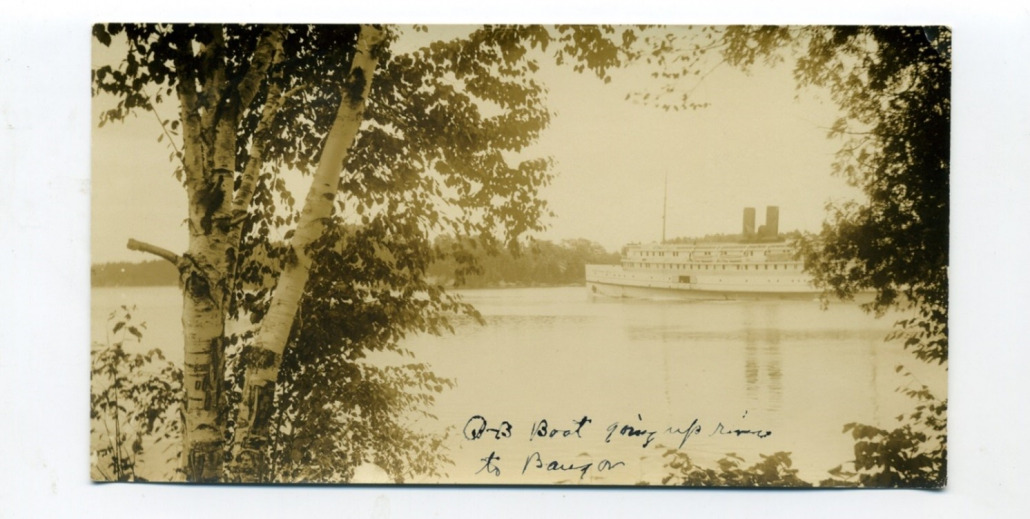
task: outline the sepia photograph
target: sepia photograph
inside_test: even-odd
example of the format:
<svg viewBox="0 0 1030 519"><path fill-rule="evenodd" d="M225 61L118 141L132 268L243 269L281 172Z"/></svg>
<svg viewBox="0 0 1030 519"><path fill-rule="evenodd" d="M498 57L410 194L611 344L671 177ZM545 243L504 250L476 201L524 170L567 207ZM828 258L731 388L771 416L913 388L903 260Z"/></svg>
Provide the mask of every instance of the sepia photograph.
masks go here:
<svg viewBox="0 0 1030 519"><path fill-rule="evenodd" d="M89 478L97 482L658 487L942 489L948 484L948 382L952 31L947 25L490 25L97 23L90 34L90 325Z"/></svg>

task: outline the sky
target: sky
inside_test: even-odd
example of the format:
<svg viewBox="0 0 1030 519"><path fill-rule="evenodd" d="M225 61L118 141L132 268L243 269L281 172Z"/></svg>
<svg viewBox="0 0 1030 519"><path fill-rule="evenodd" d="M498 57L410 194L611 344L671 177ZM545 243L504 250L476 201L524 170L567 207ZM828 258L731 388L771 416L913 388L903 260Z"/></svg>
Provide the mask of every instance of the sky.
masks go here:
<svg viewBox="0 0 1030 519"><path fill-rule="evenodd" d="M160 168L143 177L145 190L125 197L89 198L89 192L105 185L91 159L88 102L89 25L99 20L320 20L342 22L358 20L421 21L581 21L790 23L941 23L953 26L955 37L952 182L951 325L950 386L949 412L958 419L949 424L949 488L943 492L754 493L745 491L691 492L691 507L734 515L863 517L896 514L898 510L924 510L926 515L1027 516L1027 474L1019 460L1030 459L1030 446L1022 435L1030 425L1028 413L1006 413L1003 426L983 435L983 424L998 423L1000 410L1019 409L1027 390L1030 278L1025 264L1027 240L1019 240L1029 225L1030 106L1025 91L1030 75L1030 13L1022 4L1006 1L964 2L869 0L861 2L761 1L677 3L660 0L603 3L582 1L454 2L355 2L344 6L319 0L259 4L249 1L182 0L173 3L103 0L95 2L11 2L0 19L0 189L0 262L9 274L2 283L5 346L0 364L0 385L8 396L32 388L33 398L7 398L0 433L7 441L5 481L0 492L16 511L71 515L95 510L113 517L136 517L142 507L196 515L196 500L182 497L210 490L161 485L94 485L85 478L88 410L80 403L88 385L89 290L90 208L101 202L126 212L117 224L142 218L130 206L164 188ZM532 510L542 516L627 515L644 510L658 517L682 516L684 494L673 492L570 492L535 489L479 489L444 492L374 488L332 489L254 487L204 501L210 516L244 512L340 513L341 498L352 516L427 514L472 518L484 510ZM149 144L157 137L150 131L116 148L139 176L152 167L168 168L158 153L156 166L134 158L132 145ZM163 227L152 223L132 230L111 228L113 251L123 248L127 234ZM784 223L794 213L781 206ZM172 226L182 221L173 210Z"/></svg>
<svg viewBox="0 0 1030 519"><path fill-rule="evenodd" d="M839 143L825 137L838 112L824 91L796 89L789 63L770 68L758 65L747 74L727 65L717 66L702 80L692 78L678 85L707 108L672 112L626 100L627 94L658 91L649 67L637 65L614 71L609 85L589 73L579 74L542 56L538 80L548 89L547 105L553 114L551 124L525 156L551 156L555 162L555 180L539 192L556 216L545 219L547 230L535 236L550 240L587 238L613 251L629 243L661 240L664 190L668 182L666 237L740 232L743 207L756 207L760 225L767 205L780 206L780 230L818 230L826 202L860 195L832 174L830 166ZM127 121L94 128L92 147L92 262L141 261L141 253L126 250L126 241L131 237L179 252L186 247L185 192L172 177L169 142L157 142L161 131L153 114L141 112ZM412 48L428 39L463 33L467 27L437 27L399 42L401 48ZM116 52L94 46L93 64L117 59ZM111 98L96 97L93 104L94 124L101 108L111 105ZM165 117L177 113L173 102L158 107ZM290 184L301 194L307 189L299 177Z"/></svg>
<svg viewBox="0 0 1030 519"><path fill-rule="evenodd" d="M549 102L557 113L548 132L540 139L539 148L555 157L557 175L552 185L542 193L558 216L549 234L557 238L589 237L612 250L629 242L659 241L662 230L663 192L668 181L666 237L740 232L743 207L755 207L762 216L766 205L780 206L780 229L817 230L822 222L826 200L854 197L859 193L829 171L838 144L826 138L826 130L838 116L835 105L819 92L797 92L789 67L754 69L750 75L724 65L701 81L686 81L684 87L691 90L697 102L709 103L708 108L670 112L624 100L627 93L655 90L647 69L639 67L618 71L610 85L554 66L546 70L550 91Z"/></svg>

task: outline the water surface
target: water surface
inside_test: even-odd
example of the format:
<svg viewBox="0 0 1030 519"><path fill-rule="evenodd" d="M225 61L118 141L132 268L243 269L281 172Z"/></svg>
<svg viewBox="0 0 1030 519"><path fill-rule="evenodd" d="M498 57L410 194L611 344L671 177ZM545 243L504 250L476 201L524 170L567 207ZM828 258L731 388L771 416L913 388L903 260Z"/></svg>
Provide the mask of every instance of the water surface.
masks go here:
<svg viewBox="0 0 1030 519"><path fill-rule="evenodd" d="M410 337L404 344L439 375L454 379L456 387L437 397L437 423L419 423L419 428L451 433L447 444L455 463L441 483L524 483L591 482L615 484L658 483L667 472L661 454L668 448L680 449L701 465L713 466L726 453L734 452L753 464L763 452L790 451L802 478L815 482L828 476L825 471L853 457L852 441L841 429L850 421L894 427L894 417L911 408L911 401L895 389L915 382L894 372L899 363L915 370L919 381L944 394L945 371L920 364L897 344L883 342L894 318L875 319L853 304L836 304L823 311L815 301L694 302L593 299L582 287L464 290L465 300L476 305L486 320L485 327L460 318L454 335ZM93 340L104 341L104 318L120 304L136 304L149 329L143 347L161 347L172 361L181 362L180 298L175 287L93 289ZM492 431L470 441L468 431L485 422L485 430L510 426L510 438ZM568 430L551 437L535 435L545 419L548 432ZM546 470L551 461L573 470Z"/></svg>

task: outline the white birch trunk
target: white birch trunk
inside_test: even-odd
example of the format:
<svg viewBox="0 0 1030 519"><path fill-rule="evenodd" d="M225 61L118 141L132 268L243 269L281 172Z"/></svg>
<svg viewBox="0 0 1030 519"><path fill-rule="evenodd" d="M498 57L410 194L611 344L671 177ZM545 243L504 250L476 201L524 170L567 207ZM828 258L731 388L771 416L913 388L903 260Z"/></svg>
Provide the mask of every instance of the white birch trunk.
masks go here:
<svg viewBox="0 0 1030 519"><path fill-rule="evenodd" d="M222 294L217 278L219 265L217 248L224 243L207 235L203 228L208 210L201 200L205 187L204 148L201 134L203 128L194 84L182 84L179 89L184 135L184 162L189 203L189 247L178 262L183 299L184 360L183 385L185 394L183 444L181 465L189 481L202 482L218 481L221 477L224 439L224 422L219 415L219 384L223 375L216 369L221 355L221 339L224 334L224 313L221 308ZM216 189L232 188L219 181Z"/></svg>
<svg viewBox="0 0 1030 519"><path fill-rule="evenodd" d="M343 97L334 122L326 139L320 160L290 245L297 260L288 264L280 275L269 309L263 320L254 342L243 354L242 360L245 364L243 394L237 415L233 446L233 456L238 469L236 476L246 481L264 479L264 457L268 442L268 424L274 409L274 393L282 357L310 271L311 263L308 248L323 233L323 220L332 214L344 162L361 124L366 102L377 63L372 51L384 35L374 26L362 25L348 80L352 86L360 86L360 96L354 99L353 88L342 88Z"/></svg>
<svg viewBox="0 0 1030 519"><path fill-rule="evenodd" d="M189 482L212 482L222 480L225 455L227 400L223 388L225 376L225 324L230 286L230 261L238 244L238 232L233 232L233 185L236 163L237 126L243 109L250 104L275 55L280 52L284 31L272 26L262 37L255 52L251 68L236 88L225 81L222 28L213 29L212 44L200 50L212 68L198 94L196 80L182 76L177 86L184 134L184 165L189 206L189 242L187 252L177 259L183 298L184 359L183 384L185 393L183 443L181 465Z"/></svg>

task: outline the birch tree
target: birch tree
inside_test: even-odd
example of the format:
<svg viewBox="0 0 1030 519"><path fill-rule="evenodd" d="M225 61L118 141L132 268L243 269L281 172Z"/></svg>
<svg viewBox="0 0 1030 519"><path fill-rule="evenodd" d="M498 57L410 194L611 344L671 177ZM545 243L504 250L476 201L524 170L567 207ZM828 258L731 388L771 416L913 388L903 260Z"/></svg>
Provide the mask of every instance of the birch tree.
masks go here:
<svg viewBox="0 0 1030 519"><path fill-rule="evenodd" d="M453 256L470 268L462 250L434 250L428 237L439 231L478 237L489 246L513 245L526 232L539 229L547 205L535 195L551 176L549 159L519 156L549 122L541 87L532 77L539 51L607 80L607 70L628 56L634 33L599 27L486 27L449 42L436 42L411 53L391 52L397 31L382 26L125 25L95 25L96 42L125 50L122 61L97 67L92 73L93 92L114 95L118 104L101 115L101 125L162 106L178 106L178 117L159 117L159 138L170 141L172 163L188 199L188 248L180 253L131 238L127 247L162 257L177 266L183 297L185 417L181 466L189 481L262 481L279 477L274 464L311 443L283 448L283 439L315 441L300 418L332 415L331 423L361 430L363 417L339 400L354 397L371 406L411 402L418 394L403 395L396 383L360 384L390 371L371 372L353 363L371 350L396 349L398 340L411 331L441 332L449 328L444 312L473 311L425 279L425 269L434 257ZM442 383L419 365L392 374L402 384L437 390ZM299 207L283 178L292 171L310 175L310 190ZM368 388L393 390L374 402ZM254 328L232 328L242 322L254 323Z"/></svg>

